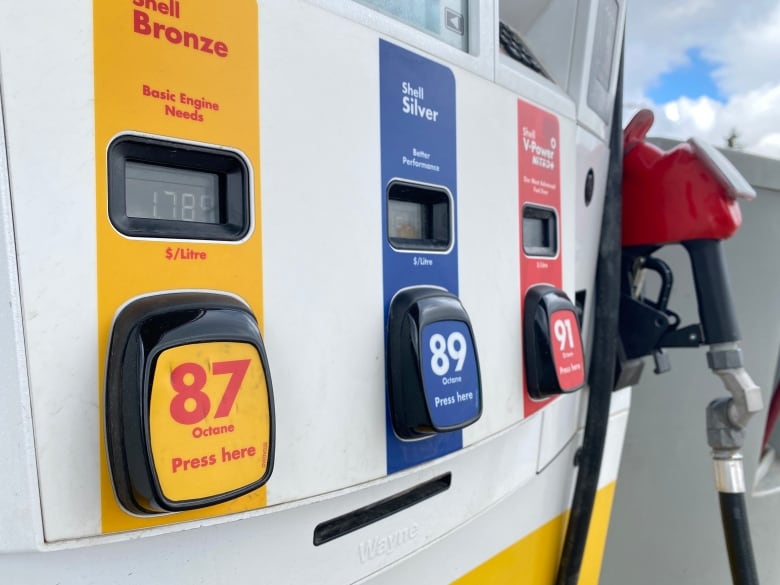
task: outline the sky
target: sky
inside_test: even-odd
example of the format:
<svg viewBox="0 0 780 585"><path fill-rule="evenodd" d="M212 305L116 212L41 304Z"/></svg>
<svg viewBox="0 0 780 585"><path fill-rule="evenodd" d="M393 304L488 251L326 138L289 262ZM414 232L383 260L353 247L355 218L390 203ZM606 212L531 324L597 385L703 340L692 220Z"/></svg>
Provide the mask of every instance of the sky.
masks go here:
<svg viewBox="0 0 780 585"><path fill-rule="evenodd" d="M725 146L727 137L735 131L737 145L745 151L780 159L780 0L628 0L624 92L624 124L641 108L651 108L656 115L651 135L682 139L694 136L718 146Z"/></svg>

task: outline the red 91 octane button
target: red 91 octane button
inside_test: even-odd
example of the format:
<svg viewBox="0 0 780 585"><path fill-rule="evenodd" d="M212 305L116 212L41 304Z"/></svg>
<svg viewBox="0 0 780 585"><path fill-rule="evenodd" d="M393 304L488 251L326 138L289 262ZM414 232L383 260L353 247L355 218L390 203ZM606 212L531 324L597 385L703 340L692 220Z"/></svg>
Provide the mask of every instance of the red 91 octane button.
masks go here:
<svg viewBox="0 0 780 585"><path fill-rule="evenodd" d="M573 311L565 309L556 311L550 316L550 334L551 346L556 375L560 389L564 392L574 391L585 384L585 374L584 359L581 340L581 336L577 319Z"/></svg>
<svg viewBox="0 0 780 585"><path fill-rule="evenodd" d="M575 307L563 291L549 285L536 285L529 288L524 301L523 318L523 339L525 379L525 389L532 400L542 400L559 394L573 392L585 385L586 378L584 357L580 330Z"/></svg>

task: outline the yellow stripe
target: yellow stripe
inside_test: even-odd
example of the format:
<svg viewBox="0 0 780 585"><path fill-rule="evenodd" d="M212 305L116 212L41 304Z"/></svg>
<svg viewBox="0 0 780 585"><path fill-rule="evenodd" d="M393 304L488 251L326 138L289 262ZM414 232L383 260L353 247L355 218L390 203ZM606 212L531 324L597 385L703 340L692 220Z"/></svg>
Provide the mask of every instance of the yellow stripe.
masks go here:
<svg viewBox="0 0 780 585"><path fill-rule="evenodd" d="M535 585L553 584L555 580L568 513L557 517L523 539L512 545L454 582L457 585L501 585L511 583L531 583ZM605 545L613 498L616 485L613 481L598 492L595 504L584 558L578 585L596 585L598 582Z"/></svg>
<svg viewBox="0 0 780 585"><path fill-rule="evenodd" d="M126 0L94 0L93 5L94 41L97 259L99 350L98 362L100 385L98 389L101 411L107 343L113 317L120 306L135 296L175 289L211 289L232 292L249 303L262 328L262 270L260 200L258 12L256 0L230 0L229 5L211 0L171 0L149 3ZM254 170L254 233L241 243L197 242L183 245L206 254L207 260L171 261L166 256L167 246L178 245L170 240L144 241L125 238L114 230L108 219L106 149L113 137L124 132L137 132L239 149L246 156ZM173 515L138 518L126 514L115 501L105 455L105 439L101 430L100 444L101 454L102 531L121 531L226 514L261 507L267 503L264 488L222 505ZM199 109L186 98L204 99L219 106Z"/></svg>

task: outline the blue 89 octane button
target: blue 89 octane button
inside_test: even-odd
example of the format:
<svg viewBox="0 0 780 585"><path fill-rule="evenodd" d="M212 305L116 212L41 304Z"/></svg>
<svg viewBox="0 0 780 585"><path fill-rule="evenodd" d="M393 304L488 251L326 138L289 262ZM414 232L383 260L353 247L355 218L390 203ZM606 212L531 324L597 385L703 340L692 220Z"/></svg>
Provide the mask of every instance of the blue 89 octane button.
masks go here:
<svg viewBox="0 0 780 585"><path fill-rule="evenodd" d="M425 397L433 426L440 430L459 428L477 419L480 413L480 389L477 361L470 329L465 322L453 320L434 322L424 326L421 337L421 367Z"/></svg>

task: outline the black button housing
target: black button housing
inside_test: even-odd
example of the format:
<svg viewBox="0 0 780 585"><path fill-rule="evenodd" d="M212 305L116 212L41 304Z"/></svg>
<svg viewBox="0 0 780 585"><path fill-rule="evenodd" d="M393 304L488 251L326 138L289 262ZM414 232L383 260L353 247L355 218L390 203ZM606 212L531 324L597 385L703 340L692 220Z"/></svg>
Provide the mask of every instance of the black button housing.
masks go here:
<svg viewBox="0 0 780 585"><path fill-rule="evenodd" d="M573 392L585 385L585 372L579 318L580 313L564 291L548 285L536 285L528 289L524 302L523 329L523 344L526 387L531 399L543 399L560 394ZM556 337L555 329L558 319L565 319Z"/></svg>
<svg viewBox="0 0 780 585"><path fill-rule="evenodd" d="M230 500L255 490L267 482L273 470L275 437L274 402L269 367L263 343L256 320L248 307L233 297L212 293L165 293L134 300L122 309L115 320L108 353L104 407L107 453L115 495L122 506L130 513L143 515L172 512L200 508ZM153 377L156 359L167 350L181 345L225 341L249 344L255 348L261 363L267 391L270 428L265 472L258 480L234 490L195 500L176 500L166 497L155 469L150 436L150 406Z"/></svg>
<svg viewBox="0 0 780 585"><path fill-rule="evenodd" d="M419 286L399 291L391 301L388 318L387 337L387 371L389 400L393 428L399 438L407 440L419 439L434 434L463 428L478 420L482 411L482 395L477 352L470 321L467 313L456 296L442 289L428 286Z"/></svg>

